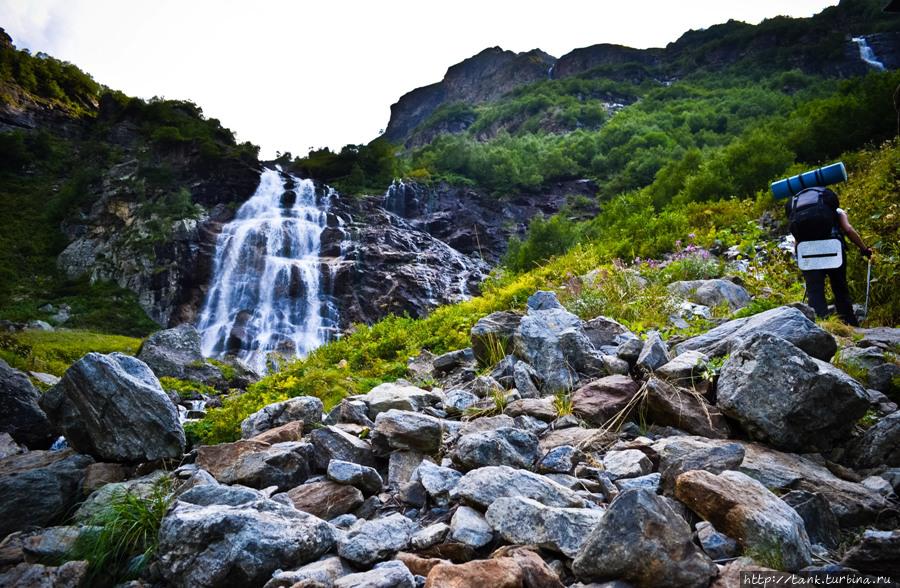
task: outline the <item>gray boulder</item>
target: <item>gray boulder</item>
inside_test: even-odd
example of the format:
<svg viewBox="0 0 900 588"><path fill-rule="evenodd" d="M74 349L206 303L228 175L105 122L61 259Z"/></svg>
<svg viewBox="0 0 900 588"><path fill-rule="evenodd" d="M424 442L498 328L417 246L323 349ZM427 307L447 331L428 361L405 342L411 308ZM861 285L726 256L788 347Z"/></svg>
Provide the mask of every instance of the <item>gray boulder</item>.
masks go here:
<svg viewBox="0 0 900 588"><path fill-rule="evenodd" d="M657 331L651 331L644 342L643 347L637 361L637 366L642 368L647 371L651 372L664 365L670 360L668 350L666 345Z"/></svg>
<svg viewBox="0 0 900 588"><path fill-rule="evenodd" d="M530 469L539 456L539 443L536 436L520 429L504 427L494 430L465 435L460 438L452 455L453 462L461 468L466 469L473 469L488 466L496 466L505 465L517 468Z"/></svg>
<svg viewBox="0 0 900 588"><path fill-rule="evenodd" d="M543 380L544 392L553 392L570 389L578 382L580 375L591 376L605 375L606 366L600 353L596 351L584 332L581 320L575 315L565 310L558 303L551 305L542 299L538 307L529 307L527 315L521 319L515 335L515 345L516 355L533 367L541 376ZM555 301L555 293L545 293L551 295Z"/></svg>
<svg viewBox="0 0 900 588"><path fill-rule="evenodd" d="M69 368L59 383L41 397L40 406L65 437L72 448L106 461L139 462L170 458L182 458L185 446L185 438L176 407L160 386L159 381L147 365L138 359L119 353L104 355L90 352Z"/></svg>
<svg viewBox="0 0 900 588"><path fill-rule="evenodd" d="M347 575L335 581L334 588L416 588L417 584L415 578L403 562L399 561L389 561L377 565L371 570Z"/></svg>
<svg viewBox="0 0 900 588"><path fill-rule="evenodd" d="M900 576L900 530L884 531L873 529L869 529L864 532L860 542L845 554L841 564L852 568L866 574L876 576L884 576L895 579Z"/></svg>
<svg viewBox="0 0 900 588"><path fill-rule="evenodd" d="M752 438L786 450L828 450L837 442L848 437L856 421L863 416L869 405L868 398L862 386L832 365L811 357L789 342L767 333L758 333L736 348L723 366L719 379L717 403L722 412L738 421Z"/></svg>
<svg viewBox="0 0 900 588"><path fill-rule="evenodd" d="M552 473L571 474L574 470L576 466L583 458L582 453L572 445L561 445L551 449L542 457L537 464L537 470L541 473Z"/></svg>
<svg viewBox="0 0 900 588"><path fill-rule="evenodd" d="M900 410L884 417L871 427L861 436L853 440L849 445L845 458L846 462L860 469L873 468L883 466L896 467L900 466Z"/></svg>
<svg viewBox="0 0 900 588"><path fill-rule="evenodd" d="M461 473L453 469L439 466L425 459L418 467L415 475L425 489L428 494L439 501L446 500L450 492L455 488L462 477Z"/></svg>
<svg viewBox="0 0 900 588"><path fill-rule="evenodd" d="M244 419L241 424L242 438L249 439L267 431L294 421L303 421L305 430L310 431L315 423L321 423L324 407L322 401L316 397L306 396L301 396L268 405Z"/></svg>
<svg viewBox="0 0 900 588"><path fill-rule="evenodd" d="M538 545L561 553L571 558L576 556L593 529L602 519L604 511L599 509L549 507L529 498L519 497L498 498L487 510L485 517L491 526L506 542L524 545Z"/></svg>
<svg viewBox="0 0 900 588"><path fill-rule="evenodd" d="M0 573L0 586L23 588L78 588L85 585L89 570L87 561L69 561L57 566L53 566L36 563L23 562Z"/></svg>
<svg viewBox="0 0 900 588"><path fill-rule="evenodd" d="M383 518L369 521L359 527L350 531L338 543L338 554L343 558L359 565L369 565L388 558L398 551L406 549L413 534L417 529L415 523L398 513Z"/></svg>
<svg viewBox="0 0 900 588"><path fill-rule="evenodd" d="M450 527L450 538L454 541L467 545L475 549L481 548L493 540L493 530L483 516L477 511L467 506L459 506L452 517Z"/></svg>
<svg viewBox="0 0 900 588"><path fill-rule="evenodd" d="M332 460L346 461L372 467L376 466L376 460L371 446L368 442L346 432L335 426L317 428L310 433L309 438L315 449L313 455L318 468L324 470Z"/></svg>
<svg viewBox="0 0 900 588"><path fill-rule="evenodd" d="M42 527L55 523L70 514L72 508L81 498L82 487L86 469L94 461L89 457L77 454L70 450L58 451L38 451L10 456L0 461L0 530L0 537L4 537L10 533L32 526Z"/></svg>
<svg viewBox="0 0 900 588"><path fill-rule="evenodd" d="M572 568L577 578L586 582L610 579L623 579L640 588L661 587L706 586L717 573L716 566L692 541L692 532L685 520L671 509L665 499L649 491L637 489L624 492L613 501L603 517L587 538L581 550L573 561Z"/></svg>
<svg viewBox="0 0 900 588"><path fill-rule="evenodd" d="M668 285L668 290L672 293L683 297L692 302L710 307L714 307L725 304L732 311L738 310L750 303L751 297L743 287L728 280L720 279L712 279L708 280L694 280L673 282Z"/></svg>
<svg viewBox="0 0 900 588"><path fill-rule="evenodd" d="M333 556L306 565L294 570L287 571L277 570L269 581L265 584L264 588L289 588L298 583L305 582L309 583L316 582L321 585L332 586L336 580L352 573L352 569L341 561L339 557Z"/></svg>
<svg viewBox="0 0 900 588"><path fill-rule="evenodd" d="M477 321L470 331L470 336L473 353L479 363L485 365L491 361L499 359L498 352L504 356L513 349L513 338L522 316L517 313L506 311L491 313Z"/></svg>
<svg viewBox="0 0 900 588"><path fill-rule="evenodd" d="M373 432L373 442L377 445L386 444L388 451L397 450L410 450L430 454L436 453L441 444L443 429L441 420L434 417L414 412L391 409L379 414L375 420L375 428Z"/></svg>
<svg viewBox="0 0 900 588"><path fill-rule="evenodd" d="M453 389L446 393L444 401L444 409L449 413L461 414L467 409L473 406L479 401L479 397L473 393L466 390Z"/></svg>
<svg viewBox="0 0 900 588"><path fill-rule="evenodd" d="M339 460L331 460L327 467L327 476L329 479L342 484L347 484L355 486L370 494L380 492L384 484L381 475L373 468L350 462Z"/></svg>
<svg viewBox="0 0 900 588"><path fill-rule="evenodd" d="M726 471L717 475L703 470L694 470L680 474L676 480L675 497L722 532L735 539L747 550L776 550L785 570L796 571L810 564L812 559L811 546L803 520L794 510L759 482L740 472Z"/></svg>
<svg viewBox="0 0 900 588"><path fill-rule="evenodd" d="M829 361L837 349L837 344L832 336L806 317L799 309L783 306L748 317L729 321L703 334L686 341L675 347L678 354L691 350L698 350L712 357L722 356L732 352L733 348L756 334L765 333L787 340L811 356L824 361Z"/></svg>
<svg viewBox="0 0 900 588"><path fill-rule="evenodd" d="M517 361L514 366L513 371L513 378L515 386L522 398L536 398L540 397L540 393L539 389L540 383L540 377L534 369L528 364L522 361Z"/></svg>
<svg viewBox="0 0 900 588"><path fill-rule="evenodd" d="M225 381L220 369L206 361L201 352L201 342L199 333L193 325L186 323L173 328L159 331L150 335L142 344L137 355L138 359L146 363L157 377L169 377L192 380L214 385Z"/></svg>
<svg viewBox="0 0 900 588"><path fill-rule="evenodd" d="M182 495L167 512L160 525L158 555L160 572L170 585L187 588L196 587L262 586L277 569L301 566L315 560L332 549L335 543L334 531L326 522L247 488L216 485L200 485Z"/></svg>
<svg viewBox="0 0 900 588"><path fill-rule="evenodd" d="M724 471L737 469L743 462L745 454L744 448L739 443L714 441L701 437L677 436L661 440L652 446L658 455L659 461L658 469L661 476L661 486L664 493L671 493L674 489L676 479L681 473L692 470L703 470L718 474Z"/></svg>
<svg viewBox="0 0 900 588"><path fill-rule="evenodd" d="M418 550L424 550L443 542L449 533L450 527L445 523L435 523L413 534L411 541L411 548Z"/></svg>
<svg viewBox="0 0 900 588"><path fill-rule="evenodd" d="M827 500L819 493L800 490L794 490L782 496L782 500L797 512L802 519L810 541L815 544L819 544L831 549L837 548L841 539L839 524Z"/></svg>
<svg viewBox="0 0 900 588"><path fill-rule="evenodd" d="M585 501L574 492L544 476L526 470L516 469L506 466L491 466L473 470L464 475L451 493L451 498L457 498L482 508L488 508L497 498L520 496L533 499L542 504L549 506L585 508Z"/></svg>
<svg viewBox="0 0 900 588"><path fill-rule="evenodd" d="M653 469L653 465L651 461L642 451L635 449L628 449L619 451L610 451L603 457L603 466L612 481L622 478L633 478L642 476L651 473Z"/></svg>
<svg viewBox="0 0 900 588"><path fill-rule="evenodd" d="M421 412L426 408L440 404L443 398L439 395L415 386L392 383L383 383L362 396L352 397L366 403L368 407L368 418L375 420L378 414L393 409L404 411Z"/></svg>
<svg viewBox="0 0 900 588"><path fill-rule="evenodd" d="M236 442L209 446L202 446L197 449L196 464L224 484L237 484L262 489L273 486L282 491L292 488L305 481L311 473L310 462L313 458L313 445L303 442L285 442L272 445L252 440L241 440Z"/></svg>
<svg viewBox="0 0 900 588"><path fill-rule="evenodd" d="M12 368L4 361L0 359L0 433L9 433L16 442L33 449L48 449L55 439L50 422L39 404L40 393L34 387L26 374Z"/></svg>
<svg viewBox="0 0 900 588"><path fill-rule="evenodd" d="M706 355L698 351L692 350L680 354L667 363L661 366L656 370L655 375L672 383L684 387L695 387L704 391L699 380L703 370L709 359Z"/></svg>
<svg viewBox="0 0 900 588"><path fill-rule="evenodd" d="M472 348L466 348L445 353L436 357L432 361L433 371L438 374L442 374L453 370L464 365L472 363L475 359L474 353Z"/></svg>
<svg viewBox="0 0 900 588"><path fill-rule="evenodd" d="M613 319L603 316L598 316L584 323L584 329L585 333L595 349L600 349L606 347L610 347L614 348L627 340L636 336L626 327Z"/></svg>
<svg viewBox="0 0 900 588"><path fill-rule="evenodd" d="M675 386L653 375L647 383L646 414L649 421L662 426L671 426L692 434L713 438L725 438L729 436L730 429L722 413L717 406L709 404L699 392Z"/></svg>

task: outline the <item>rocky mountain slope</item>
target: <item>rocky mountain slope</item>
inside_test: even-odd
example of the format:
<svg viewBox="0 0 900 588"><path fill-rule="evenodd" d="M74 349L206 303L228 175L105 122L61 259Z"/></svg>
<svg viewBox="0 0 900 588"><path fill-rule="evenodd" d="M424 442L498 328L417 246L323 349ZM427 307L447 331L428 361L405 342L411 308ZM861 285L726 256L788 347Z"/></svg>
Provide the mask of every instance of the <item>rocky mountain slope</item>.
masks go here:
<svg viewBox="0 0 900 588"><path fill-rule="evenodd" d="M788 578L898 576L900 411L884 393L892 384L875 372L900 373L891 354L900 351L900 330L863 329L840 352L843 361L864 361L869 375L858 381L830 363L839 341L810 320L812 310L803 305L785 306L730 321L674 345L653 332L643 340L615 320L600 315L584 322L563 308L554 292L538 291L529 297L524 313L504 311L482 317L471 330L471 347L436 356L425 353L409 362L409 377L342 400L326 413L319 397L299 396L265 406L242 421L239 441L188 447L175 402L188 402L165 392L157 377L181 376L212 383L222 374L199 358L199 339L189 326L156 334L137 356L89 354L71 367L57 385L39 397L25 377L1 364L4 397L16 403L2 416L0 582L10 585L107 585L132 576L132 586L307 586L352 587L589 586L610 580L628 586L737 586L742 571L768 572ZM697 305L748 305L752 299L735 281L670 284ZM147 534L125 539L115 525L143 504L155 513L136 524ZM103 534L123 547L112 553L92 551ZM61 432L71 448L40 449Z"/></svg>

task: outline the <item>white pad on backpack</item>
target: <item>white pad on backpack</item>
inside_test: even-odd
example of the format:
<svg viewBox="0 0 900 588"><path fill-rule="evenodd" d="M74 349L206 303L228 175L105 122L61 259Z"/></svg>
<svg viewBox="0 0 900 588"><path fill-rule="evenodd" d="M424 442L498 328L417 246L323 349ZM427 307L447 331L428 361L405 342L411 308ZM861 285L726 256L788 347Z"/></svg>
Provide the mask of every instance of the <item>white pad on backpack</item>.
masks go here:
<svg viewBox="0 0 900 588"><path fill-rule="evenodd" d="M804 271L830 269L839 268L843 262L843 255L842 242L838 239L828 239L826 240L806 241L802 242L797 245L797 261L800 269Z"/></svg>

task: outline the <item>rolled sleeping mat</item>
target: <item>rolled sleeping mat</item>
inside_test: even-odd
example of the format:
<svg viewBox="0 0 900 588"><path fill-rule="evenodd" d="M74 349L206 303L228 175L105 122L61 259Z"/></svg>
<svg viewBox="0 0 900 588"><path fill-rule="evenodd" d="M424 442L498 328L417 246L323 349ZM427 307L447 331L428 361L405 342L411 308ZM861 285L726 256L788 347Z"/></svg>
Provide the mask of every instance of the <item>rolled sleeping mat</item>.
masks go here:
<svg viewBox="0 0 900 588"><path fill-rule="evenodd" d="M847 173L843 162L839 162L780 180L771 184L771 189L775 199L781 199L790 197L808 188L825 186L847 180Z"/></svg>

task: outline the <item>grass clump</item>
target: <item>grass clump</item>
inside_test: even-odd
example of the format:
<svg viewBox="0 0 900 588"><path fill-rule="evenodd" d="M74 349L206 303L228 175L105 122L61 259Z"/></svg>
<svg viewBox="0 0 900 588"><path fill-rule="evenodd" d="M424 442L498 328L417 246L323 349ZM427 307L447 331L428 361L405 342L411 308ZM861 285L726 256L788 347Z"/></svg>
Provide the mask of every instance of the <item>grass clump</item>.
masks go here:
<svg viewBox="0 0 900 588"><path fill-rule="evenodd" d="M216 389L211 386L202 383L165 376L159 378L161 386L168 392L174 392L183 399L194 399L203 396L210 396L218 394Z"/></svg>
<svg viewBox="0 0 900 588"><path fill-rule="evenodd" d="M564 392L558 392L554 395L553 406L557 416L562 417L574 414L574 404L570 395Z"/></svg>
<svg viewBox="0 0 900 588"><path fill-rule="evenodd" d="M134 355L142 342L138 338L77 330L65 330L47 331L27 330L19 332L0 335L0 358L16 369L49 373L61 377L69 366L89 352L107 353L120 352Z"/></svg>
<svg viewBox="0 0 900 588"><path fill-rule="evenodd" d="M80 535L68 559L89 561L89 583L93 585L101 583L113 584L137 578L150 562L158 546L158 535L162 519L172 500L172 480L166 476L156 481L147 497L126 491L115 493L106 506L89 521L85 531Z"/></svg>

